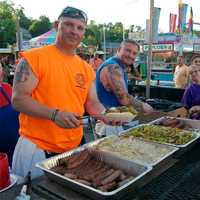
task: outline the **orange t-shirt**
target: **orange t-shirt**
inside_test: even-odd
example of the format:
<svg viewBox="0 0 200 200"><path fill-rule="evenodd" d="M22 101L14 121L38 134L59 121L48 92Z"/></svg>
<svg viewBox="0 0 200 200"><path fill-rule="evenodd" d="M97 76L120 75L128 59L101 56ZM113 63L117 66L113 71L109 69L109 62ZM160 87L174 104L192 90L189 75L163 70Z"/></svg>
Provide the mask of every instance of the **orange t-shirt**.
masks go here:
<svg viewBox="0 0 200 200"><path fill-rule="evenodd" d="M32 98L43 104L53 108L55 108L69 112L75 113L81 116L84 112L84 105L86 101L88 90L92 82L95 78L94 72L89 64L88 64L77 55L71 56L66 56L55 47L55 45L51 45L44 47L30 50L30 51L21 53L21 56L26 59L39 81L38 85L32 93ZM46 120L29 116L22 113L20 116L20 134L31 140L35 144L42 149L54 152L63 152L78 146L80 143L83 133L82 127L71 129L64 129L59 127L53 122L49 120Z"/></svg>

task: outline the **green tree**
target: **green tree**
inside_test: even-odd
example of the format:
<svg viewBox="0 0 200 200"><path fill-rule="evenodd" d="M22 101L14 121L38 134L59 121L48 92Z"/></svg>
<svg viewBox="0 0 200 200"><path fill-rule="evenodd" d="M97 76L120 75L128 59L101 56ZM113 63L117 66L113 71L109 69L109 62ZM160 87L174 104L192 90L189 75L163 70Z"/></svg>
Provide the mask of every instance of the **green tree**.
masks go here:
<svg viewBox="0 0 200 200"><path fill-rule="evenodd" d="M123 38L123 24L120 22L115 23L112 27L111 25L109 32L110 32L110 42L121 42Z"/></svg>
<svg viewBox="0 0 200 200"><path fill-rule="evenodd" d="M18 12L18 14L20 21L20 27L21 27L28 30L30 26L31 25L33 20L25 16L24 12L24 8L22 7L21 7Z"/></svg>
<svg viewBox="0 0 200 200"><path fill-rule="evenodd" d="M0 46L1 48L5 48L9 45L7 44L13 44L15 41L16 43L16 37L15 32L16 34L15 22L13 16L14 18L14 11L13 4L10 2L6 1L2 1L1 3L0 1Z"/></svg>
<svg viewBox="0 0 200 200"><path fill-rule="evenodd" d="M50 21L48 17L44 16L40 16L39 20L34 20L30 27L29 26L29 31L32 35L34 37L38 36L46 32L51 29L52 26Z"/></svg>
<svg viewBox="0 0 200 200"><path fill-rule="evenodd" d="M96 24L95 21L91 20L86 29L85 36L83 42L87 45L93 45L97 47L100 45L101 41L101 32L99 28L99 25Z"/></svg>
<svg viewBox="0 0 200 200"><path fill-rule="evenodd" d="M93 45L99 48L101 48L101 42L103 42L103 32L105 28L106 41L109 42L121 42L123 38L123 24L120 22L118 22L114 24L110 22L111 23L105 24L96 24L93 20L88 24L85 35L84 40L83 42L88 45ZM127 39L128 35L128 30L125 30L125 36Z"/></svg>
<svg viewBox="0 0 200 200"><path fill-rule="evenodd" d="M132 32L138 32L142 31L142 28L139 26L135 25L131 25L129 29L131 33Z"/></svg>

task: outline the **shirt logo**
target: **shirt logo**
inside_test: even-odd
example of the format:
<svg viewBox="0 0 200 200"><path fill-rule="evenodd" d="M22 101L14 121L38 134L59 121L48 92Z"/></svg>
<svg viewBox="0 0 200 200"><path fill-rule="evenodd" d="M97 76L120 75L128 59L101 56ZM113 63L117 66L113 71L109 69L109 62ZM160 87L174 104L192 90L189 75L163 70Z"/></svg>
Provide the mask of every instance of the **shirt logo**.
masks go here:
<svg viewBox="0 0 200 200"><path fill-rule="evenodd" d="M79 88L85 89L86 80L85 79L84 75L80 73L78 73L75 75L76 87L81 87Z"/></svg>

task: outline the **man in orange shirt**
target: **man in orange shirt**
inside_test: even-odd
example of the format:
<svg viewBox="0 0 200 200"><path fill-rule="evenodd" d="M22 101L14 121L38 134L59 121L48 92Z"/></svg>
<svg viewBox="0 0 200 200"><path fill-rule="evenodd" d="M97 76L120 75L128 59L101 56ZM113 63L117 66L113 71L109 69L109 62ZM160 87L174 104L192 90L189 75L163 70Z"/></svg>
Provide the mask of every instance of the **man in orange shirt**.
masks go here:
<svg viewBox="0 0 200 200"><path fill-rule="evenodd" d="M82 123L79 117L83 115L85 111L94 116L100 116L100 119L108 124L108 120L100 115L105 109L103 105L99 103L94 82L95 76L91 66L74 53L76 49L83 38L87 22L87 15L82 11L72 7L66 7L62 12L55 24L55 28L57 29L57 33L55 45L51 45L20 53L22 58L16 69L14 80L12 102L15 109L21 112L20 117L20 137L16 146L13 159L13 164L12 169L14 173L20 176L25 177L30 170L32 174L32 179L42 174L40 170L35 167L35 163L44 159L55 153L61 153L72 149L78 146L81 142L83 135ZM119 122L112 122L113 125Z"/></svg>

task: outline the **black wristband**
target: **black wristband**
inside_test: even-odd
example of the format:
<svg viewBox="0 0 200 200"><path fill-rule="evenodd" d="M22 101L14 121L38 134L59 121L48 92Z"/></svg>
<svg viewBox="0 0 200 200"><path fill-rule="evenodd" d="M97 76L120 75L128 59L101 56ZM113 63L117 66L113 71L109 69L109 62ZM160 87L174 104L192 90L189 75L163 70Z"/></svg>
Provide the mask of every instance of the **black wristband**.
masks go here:
<svg viewBox="0 0 200 200"><path fill-rule="evenodd" d="M51 117L51 121L53 121L54 122L57 114L59 111L59 109L55 109L52 114Z"/></svg>

